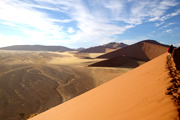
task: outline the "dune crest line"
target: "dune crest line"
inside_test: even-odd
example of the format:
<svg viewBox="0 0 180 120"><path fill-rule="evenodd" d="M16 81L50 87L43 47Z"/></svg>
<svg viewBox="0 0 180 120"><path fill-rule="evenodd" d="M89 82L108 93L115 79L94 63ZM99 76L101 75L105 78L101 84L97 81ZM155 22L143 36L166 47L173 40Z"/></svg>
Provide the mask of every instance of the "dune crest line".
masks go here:
<svg viewBox="0 0 180 120"><path fill-rule="evenodd" d="M180 47L176 49L175 48L173 55L173 57L172 58L168 58L169 56L167 58L167 68L169 71L169 75L171 79L171 86L167 88L167 93L165 94L170 95L172 96L172 99L177 107L178 113L178 120L180 119L180 70L176 67L180 65L180 61L177 61L177 57L179 60L180 55L179 57L177 53L180 52Z"/></svg>

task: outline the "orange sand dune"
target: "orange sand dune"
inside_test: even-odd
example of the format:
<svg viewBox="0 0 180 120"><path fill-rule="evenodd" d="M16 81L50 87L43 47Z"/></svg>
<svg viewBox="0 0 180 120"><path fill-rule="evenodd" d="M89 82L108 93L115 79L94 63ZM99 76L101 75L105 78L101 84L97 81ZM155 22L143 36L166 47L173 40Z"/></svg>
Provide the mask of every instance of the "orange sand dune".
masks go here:
<svg viewBox="0 0 180 120"><path fill-rule="evenodd" d="M170 83L169 82L170 79L168 75L168 71L166 68L166 59L167 53L146 63L139 67L134 69L129 72L122 75L104 84L69 101L53 108L29 120L175 120L178 115L177 109L172 100L170 96L166 95L166 90Z"/></svg>
<svg viewBox="0 0 180 120"><path fill-rule="evenodd" d="M167 46L161 44L155 41L151 40L144 40L146 41L142 41L134 44L112 52L107 53L98 57L99 58L112 58L120 56L126 56L136 59L140 60L144 60L147 61L159 56L160 55L161 55L166 52L167 52Z"/></svg>

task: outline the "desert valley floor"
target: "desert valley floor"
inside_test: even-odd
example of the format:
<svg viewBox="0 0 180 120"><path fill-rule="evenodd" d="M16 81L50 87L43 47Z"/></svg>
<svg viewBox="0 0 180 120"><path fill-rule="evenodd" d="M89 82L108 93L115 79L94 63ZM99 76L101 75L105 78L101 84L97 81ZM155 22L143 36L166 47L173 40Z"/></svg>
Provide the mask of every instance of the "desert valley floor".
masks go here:
<svg viewBox="0 0 180 120"><path fill-rule="evenodd" d="M13 51L8 51L2 50L0 53L0 97L0 120L12 120L23 119L27 118L32 115L40 113L48 109L66 101L85 92L110 80L132 69L133 68L117 68L95 67L88 67L88 65L103 60L101 59L93 59L101 54L97 53L92 54L84 53L77 54L76 52L47 52Z"/></svg>

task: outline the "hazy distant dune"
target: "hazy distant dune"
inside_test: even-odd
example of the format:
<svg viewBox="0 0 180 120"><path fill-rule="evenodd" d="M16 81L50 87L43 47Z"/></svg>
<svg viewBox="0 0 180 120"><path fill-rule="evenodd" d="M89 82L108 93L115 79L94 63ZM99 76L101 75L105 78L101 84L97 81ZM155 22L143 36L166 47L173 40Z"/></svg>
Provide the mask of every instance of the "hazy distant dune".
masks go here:
<svg viewBox="0 0 180 120"><path fill-rule="evenodd" d="M82 53L104 53L108 51L108 48L110 50L111 48L111 50L115 49L113 50L118 49L128 46L127 45L123 43L111 42L113 43L109 43L104 45L92 47L79 51Z"/></svg>

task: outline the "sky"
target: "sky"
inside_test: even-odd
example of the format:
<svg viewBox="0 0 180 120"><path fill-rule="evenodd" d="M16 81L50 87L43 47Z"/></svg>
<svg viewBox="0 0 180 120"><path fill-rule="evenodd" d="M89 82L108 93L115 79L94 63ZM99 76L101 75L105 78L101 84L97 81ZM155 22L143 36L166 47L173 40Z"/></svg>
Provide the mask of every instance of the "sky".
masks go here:
<svg viewBox="0 0 180 120"><path fill-rule="evenodd" d="M165 44L173 44L180 47L180 0L0 0L0 47L15 45L47 45L64 46L72 48L76 48L83 47L85 48L105 44L111 42L122 42L128 44L132 44L139 41L148 39L152 39Z"/></svg>

